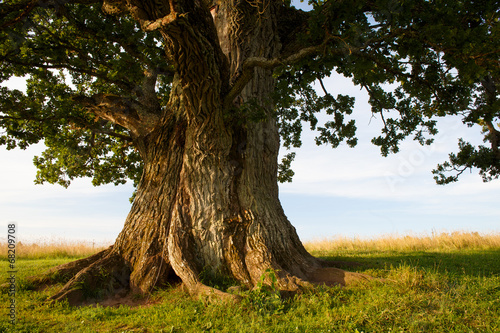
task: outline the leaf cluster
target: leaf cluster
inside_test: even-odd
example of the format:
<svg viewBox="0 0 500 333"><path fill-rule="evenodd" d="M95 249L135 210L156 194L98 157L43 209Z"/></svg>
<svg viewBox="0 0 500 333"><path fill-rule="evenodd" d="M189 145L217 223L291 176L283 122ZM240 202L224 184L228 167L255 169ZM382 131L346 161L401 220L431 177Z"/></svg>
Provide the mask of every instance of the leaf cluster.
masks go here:
<svg viewBox="0 0 500 333"><path fill-rule="evenodd" d="M468 0L452 1L441 0L423 1L374 0L370 1L314 1L307 32L302 36L305 43L323 43L324 47L316 56L289 67L278 73L278 116L285 147L299 147L302 123L309 123L312 129L318 129L320 134L316 139L317 143L329 143L336 147L343 139L351 146L355 145L354 124L343 119L352 112L353 100L347 96L332 97L322 86L324 95L318 97L318 91L324 77L335 71L352 79L353 83L367 91L373 117L381 119L383 127L380 135L371 141L380 148L382 155L398 152L400 143L410 136L423 145L431 144L433 135L437 134L436 119L440 117L457 116L469 127L480 125L483 129L485 142L490 145L476 148L471 143L459 143L459 154L450 154L450 161L438 167L434 172L440 177L438 183L447 183L453 180L464 170L474 167L479 169L485 180L497 179L500 162L499 144L500 134L498 125L500 117L499 85L500 81L500 2L491 0L475 1ZM323 110L335 119L320 127L316 115ZM457 170L457 175L446 177L443 173L447 170Z"/></svg>
<svg viewBox="0 0 500 333"><path fill-rule="evenodd" d="M305 48L315 46L316 53L292 63L284 63L275 69L276 85L273 97L282 144L288 149L301 147L302 126L306 125L316 132L316 143L337 147L344 143L353 148L357 143L356 126L352 117L354 98L327 90L322 81L334 71L348 77L358 86L368 92L372 115L383 122L381 135L372 140L384 156L398 151L401 142L410 137L422 144L431 144L437 131L436 118L452 116L460 117L466 125L482 128L486 146L476 147L464 140L459 143L459 153L449 155L451 160L434 170L439 183L453 182L465 169L478 168L485 181L498 178L500 165L499 95L500 67L500 5L496 0L418 0L410 1L388 0L353 1L310 1L313 8L307 15L308 19L293 38L293 45ZM131 17L106 15L98 3L80 2L10 0L0 3L0 101L0 143L9 148L22 148L43 141L48 149L34 161L39 169L37 182L51 182L67 186L74 177L92 177L94 184L122 183L128 179L138 181L142 168L141 158L134 149L131 133L125 128L98 117L78 101L100 94L118 96L138 105L147 92L144 87L148 72L155 73L154 102L164 108L168 100L173 70L166 60L158 32L143 32ZM280 181L290 181L293 173L290 169L294 154L287 154L279 168ZM27 78L26 91L5 88L12 77ZM246 105L244 121L259 121L262 115L256 107ZM283 6L292 7L292 2L284 1ZM444 174L451 170L456 172L451 177Z"/></svg>
<svg viewBox="0 0 500 333"><path fill-rule="evenodd" d="M137 182L142 172L142 164L139 154L133 149L131 136L127 129L98 117L76 101L81 96L89 97L98 94L111 94L138 100L144 93L141 86L147 69L152 69L159 73L156 91L159 102L164 102L169 93L170 75L158 34L145 34L131 18L105 15L98 4L87 5L58 2L40 2L34 7L25 6L24 1L8 1L1 4L0 35L0 82L4 83L0 90L0 143L11 149L18 147L23 149L32 144L43 142L48 149L33 161L38 168L37 183L49 182L68 186L71 180L77 177L91 177L94 185L109 183L121 184L130 178ZM19 77L27 79L25 91L9 89L9 78Z"/></svg>
<svg viewBox="0 0 500 333"><path fill-rule="evenodd" d="M270 316L283 314L286 306L285 300L281 296L277 281L276 272L271 269L267 269L261 276L255 288L248 293L248 299L246 300L252 308L262 315Z"/></svg>

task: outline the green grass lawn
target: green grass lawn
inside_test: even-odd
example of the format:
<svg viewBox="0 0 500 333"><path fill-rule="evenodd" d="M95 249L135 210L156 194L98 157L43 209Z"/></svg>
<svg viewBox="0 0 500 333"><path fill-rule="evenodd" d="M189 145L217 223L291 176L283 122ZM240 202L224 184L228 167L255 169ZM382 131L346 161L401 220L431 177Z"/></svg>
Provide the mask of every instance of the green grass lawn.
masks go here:
<svg viewBox="0 0 500 333"><path fill-rule="evenodd" d="M70 307L64 303L50 304L43 301L61 286L57 285L43 291L32 291L23 281L27 276L39 274L48 268L75 259L71 258L17 259L18 274L17 321L14 327L8 320L9 297L5 291L1 292L0 332L241 332L482 332L500 332L500 248L480 249L469 247L464 249L400 250L385 250L364 248L358 251L337 249L317 251L312 251L314 255L334 260L354 261L362 264L349 269L385 279L349 287L319 288L313 291L308 291L284 301L272 292L247 292L247 296L239 304L224 304L191 297L178 288L159 290L151 295L152 304L145 306L104 307L100 306ZM7 264L4 259L1 280L6 281Z"/></svg>

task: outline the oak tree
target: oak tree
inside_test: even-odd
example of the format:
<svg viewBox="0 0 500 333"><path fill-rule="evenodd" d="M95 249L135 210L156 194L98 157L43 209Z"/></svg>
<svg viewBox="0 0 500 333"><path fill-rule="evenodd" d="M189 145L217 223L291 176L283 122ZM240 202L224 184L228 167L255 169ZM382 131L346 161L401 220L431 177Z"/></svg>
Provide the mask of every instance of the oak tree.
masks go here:
<svg viewBox="0 0 500 333"><path fill-rule="evenodd" d="M321 81L335 70L369 93L372 113L384 122L380 136L373 139L384 155L398 151L398 144L408 136L428 145L437 132L436 117L460 116L466 126L480 125L486 145L477 147L461 139L458 152L435 170L437 183L452 183L466 169L477 168L485 180L498 178L500 171L499 93L500 51L499 1L487 0L349 0L310 0L310 11L299 10L288 0L7 0L0 3L0 82L13 77L26 77L26 92L8 88L8 84L0 88L0 143L10 149L43 142L47 149L34 160L38 170L36 182L57 183L67 187L75 177L91 177L94 185L134 181L136 185L132 208L113 247L87 258L58 267L53 271L69 280L55 298L76 301L82 296L81 284L99 285L107 294L127 289L145 293L173 281L181 281L191 293L223 293L207 285L207 276L226 278L252 289L268 269L275 271L278 289L292 292L315 283L345 283L360 276L333 268L331 263L312 257L304 248L278 200L278 181L290 181L292 153L278 163L279 147L300 147L302 125L317 132L316 142L337 147L340 143L356 146L355 125L349 118L355 102L352 96L334 95ZM318 113L329 115L329 121L318 122Z"/></svg>

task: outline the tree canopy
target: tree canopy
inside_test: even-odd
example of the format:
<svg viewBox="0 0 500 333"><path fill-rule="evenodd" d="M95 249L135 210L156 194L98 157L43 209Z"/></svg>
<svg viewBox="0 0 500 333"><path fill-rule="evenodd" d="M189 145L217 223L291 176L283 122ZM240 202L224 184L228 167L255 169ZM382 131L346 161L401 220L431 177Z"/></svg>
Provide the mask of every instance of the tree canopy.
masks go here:
<svg viewBox="0 0 500 333"><path fill-rule="evenodd" d="M287 154L278 168L279 138L285 148L300 147L303 125L316 132L316 144L356 146L356 125L350 118L355 98L329 91L322 81L335 71L347 77L368 93L372 114L383 122L381 134L371 141L386 155L398 151L401 142L409 137L424 145L432 143L432 136L438 132L436 118L458 116L466 125L482 127L485 145L476 147L462 139L457 152L435 170L437 183L452 183L466 169L477 168L485 181L498 178L500 171L499 132L499 4L495 1L447 0L311 0L312 10L297 10L291 1L277 0L13 0L0 3L0 82L15 76L27 78L26 93L3 86L0 91L0 143L11 149L43 141L47 148L35 161L39 171L36 181L67 185L76 177L92 177L94 184L122 183L131 178L137 183L136 195L122 231L113 246L92 256L59 266L37 281L42 284L56 275L70 279L52 299L77 301L83 297L82 285L101 288L104 294L128 291L145 293L174 281L181 281L191 293L235 298L208 281L226 279L251 290L266 280L281 291L291 293L320 284L335 285L370 279L362 274L349 273L335 267L336 263L316 258L307 252L280 205L277 182L291 180L293 154Z"/></svg>
<svg viewBox="0 0 500 333"><path fill-rule="evenodd" d="M485 182L500 176L499 84L500 76L500 8L498 0L418 0L414 1L374 0L331 1L311 0L312 10L305 12L294 8L292 1L282 1L279 13L279 38L283 48L278 57L272 59L252 58L245 64L248 68L259 67L273 70L276 81L273 102L283 147L300 147L302 126L308 126L317 132L316 142L336 147L343 142L353 147L357 143L355 122L346 117L353 112L354 98L326 90L322 80L333 72L340 73L368 92L372 113L383 121L382 133L371 141L380 148L382 155L397 152L401 141L410 136L422 144L431 144L438 117L457 116L468 126L479 125L483 132L485 145L475 146L464 139L460 140L458 150L434 170L436 181L441 184L452 182L466 169L477 168ZM153 124L155 111L166 107L175 70L164 53L163 40L159 32L151 28L156 22L147 22L131 9L136 2L130 1L127 8L119 1L66 0L11 0L0 3L0 83L17 76L27 78L26 93L2 85L0 92L0 143L8 148L23 148L43 140L47 148L35 161L38 171L36 182L58 183L67 186L74 177L91 177L95 185L110 183L120 184L131 178L137 183L142 172L142 159L134 144L134 137ZM246 103L237 110L228 108L226 117L232 121L258 121L262 116L257 105ZM294 153L286 155L282 162L279 177L280 181L289 181L294 173L289 169ZM121 118L107 111L110 105L131 117ZM329 114L329 120L323 123L318 122L318 112ZM268 0L248 2L264 10ZM208 9L218 2L206 1ZM239 78L234 78L233 89L238 83Z"/></svg>

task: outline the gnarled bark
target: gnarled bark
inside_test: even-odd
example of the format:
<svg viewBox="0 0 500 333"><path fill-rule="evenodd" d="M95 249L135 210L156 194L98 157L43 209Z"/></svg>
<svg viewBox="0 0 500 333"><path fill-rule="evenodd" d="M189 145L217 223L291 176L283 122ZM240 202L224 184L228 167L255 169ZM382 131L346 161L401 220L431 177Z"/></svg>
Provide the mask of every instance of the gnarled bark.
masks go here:
<svg viewBox="0 0 500 333"><path fill-rule="evenodd" d="M147 131L135 132L134 143L144 161L144 170L133 205L124 226L113 247L89 261L81 261L82 267L54 298L59 299L68 298L74 302L82 296L81 284L103 284L102 278L107 277L105 292L112 292L127 287L134 291L146 293L175 279L181 280L191 293L209 293L213 290L204 285L200 276L204 273L227 276L248 288L255 286L268 269L274 270L280 290L295 291L312 283L343 283L358 276L324 268L325 263L314 258L303 247L294 228L286 218L278 198L277 167L279 136L273 113L272 94L274 83L271 70L257 67L244 68L246 60L255 57L275 59L280 49L276 16L277 1L250 2L236 1L222 1L210 11L198 3L178 2L159 11L148 12L149 6L134 9L149 28L159 29L164 38L166 54L176 71L168 106L154 127L148 124ZM261 121L252 121L244 110L256 105L262 117ZM243 82L241 75L249 76Z"/></svg>

